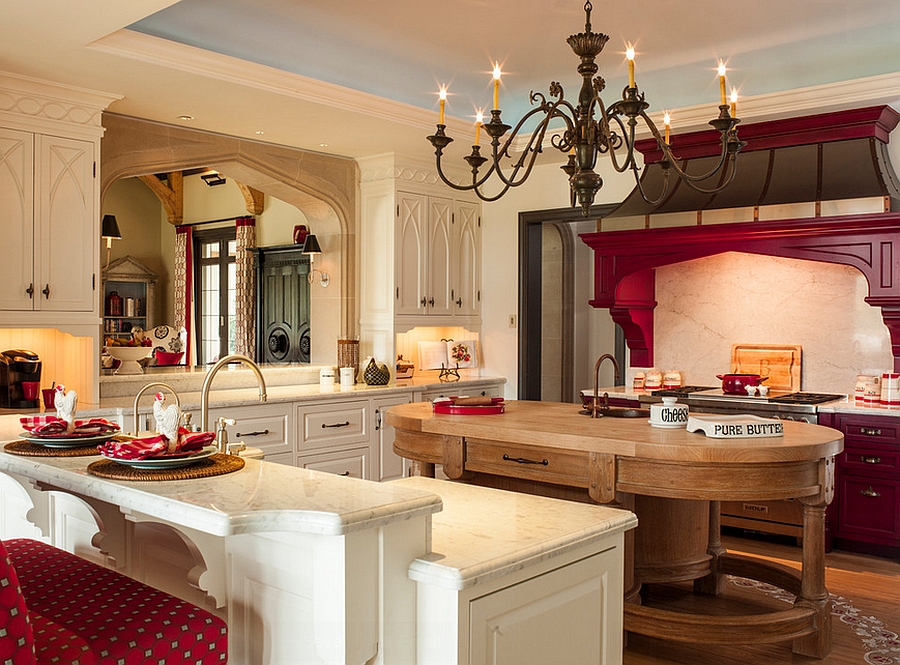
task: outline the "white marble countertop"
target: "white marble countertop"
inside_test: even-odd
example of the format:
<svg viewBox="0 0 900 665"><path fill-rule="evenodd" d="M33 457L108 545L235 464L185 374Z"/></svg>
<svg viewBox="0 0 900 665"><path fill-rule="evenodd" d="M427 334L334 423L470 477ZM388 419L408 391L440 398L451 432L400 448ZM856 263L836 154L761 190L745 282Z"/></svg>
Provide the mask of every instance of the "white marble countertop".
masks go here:
<svg viewBox="0 0 900 665"><path fill-rule="evenodd" d="M388 483L395 486L435 493L442 498L444 510L432 516L432 540L429 554L414 560L409 569L409 578L447 588L460 590L541 562L593 541L637 526L637 518L632 512L599 505L573 502L422 477L411 477Z"/></svg>
<svg viewBox="0 0 900 665"><path fill-rule="evenodd" d="M340 535L442 510L441 500L437 495L409 487L387 483L378 483L246 458L244 469L215 477L172 481L119 481L106 479L87 474L86 467L100 456L56 458L24 457L0 451L0 472L10 472L43 484L116 505L125 513L135 512L218 536L252 533L293 531L312 534Z"/></svg>

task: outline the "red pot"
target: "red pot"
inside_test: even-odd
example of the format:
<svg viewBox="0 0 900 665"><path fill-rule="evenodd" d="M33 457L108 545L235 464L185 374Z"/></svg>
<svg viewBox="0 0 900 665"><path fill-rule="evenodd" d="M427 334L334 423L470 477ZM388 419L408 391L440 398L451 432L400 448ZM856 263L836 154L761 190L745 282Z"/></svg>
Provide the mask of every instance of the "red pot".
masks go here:
<svg viewBox="0 0 900 665"><path fill-rule="evenodd" d="M729 394L746 394L746 386L758 386L769 377L762 377L757 374L726 374L724 375L716 375L722 382L722 391Z"/></svg>

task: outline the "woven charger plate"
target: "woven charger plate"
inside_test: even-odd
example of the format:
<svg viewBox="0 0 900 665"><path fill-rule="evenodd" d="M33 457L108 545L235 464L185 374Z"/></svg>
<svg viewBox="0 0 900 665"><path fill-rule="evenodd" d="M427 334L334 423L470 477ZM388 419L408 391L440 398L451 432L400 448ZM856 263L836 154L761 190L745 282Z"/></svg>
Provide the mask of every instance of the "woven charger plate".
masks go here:
<svg viewBox="0 0 900 665"><path fill-rule="evenodd" d="M145 481L178 480L211 477L237 471L243 468L246 460L237 456L217 453L212 456L187 466L173 469L147 470L127 466L110 459L104 459L93 462L87 466L87 472L92 475L109 479L139 481Z"/></svg>
<svg viewBox="0 0 900 665"><path fill-rule="evenodd" d="M4 446L4 450L9 453L22 456L49 457L69 457L92 456L99 454L97 443L85 446L62 448L53 448L23 440L19 440L8 443Z"/></svg>

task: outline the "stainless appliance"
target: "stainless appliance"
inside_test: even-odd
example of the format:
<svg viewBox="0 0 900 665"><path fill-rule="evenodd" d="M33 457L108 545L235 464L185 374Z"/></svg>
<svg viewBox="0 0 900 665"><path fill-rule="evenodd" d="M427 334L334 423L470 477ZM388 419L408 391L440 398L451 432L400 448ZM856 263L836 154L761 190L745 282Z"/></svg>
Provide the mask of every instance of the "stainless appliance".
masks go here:
<svg viewBox="0 0 900 665"><path fill-rule="evenodd" d="M846 399L847 395L837 394L803 392L771 391L765 396L753 396L724 393L720 388L701 386L684 386L678 388L659 390L640 397L641 403L650 403L657 402L661 396L676 396L679 402L687 404L692 413L727 414L747 414L812 423L817 423L818 404Z"/></svg>
<svg viewBox="0 0 900 665"><path fill-rule="evenodd" d="M38 408L40 401L41 360L35 352L23 349L12 349L0 352L0 408Z"/></svg>
<svg viewBox="0 0 900 665"><path fill-rule="evenodd" d="M719 388L700 386L685 386L678 388L656 391L639 399L643 403L658 402L662 396L676 396L679 402L687 404L691 413L724 414L747 414L817 424L818 404L846 399L847 395L822 393L771 391L765 396L738 395L725 393ZM802 505L794 500L778 501L737 501L721 503L721 525L765 533L796 537L799 542L803 534L803 516Z"/></svg>

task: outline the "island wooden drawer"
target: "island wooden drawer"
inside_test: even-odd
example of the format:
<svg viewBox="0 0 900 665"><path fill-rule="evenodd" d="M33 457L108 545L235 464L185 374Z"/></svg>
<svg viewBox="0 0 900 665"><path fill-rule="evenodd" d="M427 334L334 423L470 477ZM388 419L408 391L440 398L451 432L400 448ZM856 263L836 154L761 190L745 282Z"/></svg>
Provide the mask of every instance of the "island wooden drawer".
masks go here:
<svg viewBox="0 0 900 665"><path fill-rule="evenodd" d="M368 444L369 436L368 399L352 402L342 402L341 404L298 407L299 441L299 452L303 453L309 449L324 448L360 443Z"/></svg>
<svg viewBox="0 0 900 665"><path fill-rule="evenodd" d="M721 503L721 513L723 517L728 516L802 526L803 520L803 506L799 501L789 500L777 500L775 501L726 501Z"/></svg>
<svg viewBox="0 0 900 665"><path fill-rule="evenodd" d="M519 447L512 444L504 444L466 437L466 447L465 470L576 487L589 487L589 463L587 455L534 446Z"/></svg>
<svg viewBox="0 0 900 665"><path fill-rule="evenodd" d="M839 466L841 472L852 473L858 475L875 474L879 476L894 477L900 478L900 450L892 446L864 446L848 445L840 455Z"/></svg>

